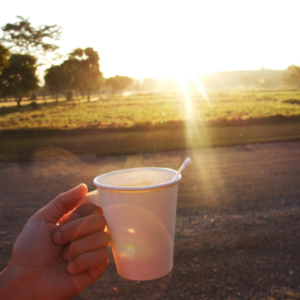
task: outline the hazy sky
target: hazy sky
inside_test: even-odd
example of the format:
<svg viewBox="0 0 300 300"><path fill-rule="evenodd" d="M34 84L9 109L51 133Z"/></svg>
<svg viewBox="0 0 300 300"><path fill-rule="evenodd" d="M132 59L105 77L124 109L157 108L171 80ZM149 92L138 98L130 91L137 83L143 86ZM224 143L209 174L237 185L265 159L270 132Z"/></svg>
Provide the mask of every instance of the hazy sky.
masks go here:
<svg viewBox="0 0 300 300"><path fill-rule="evenodd" d="M64 0L56 1L15 0L2 3L0 13L0 26L17 21L16 16L29 17L33 25L45 25L57 24L62 27L62 37L58 44L61 48L60 53L65 54L76 48L92 47L100 53L100 68L106 78L117 74L130 76L136 78L152 77L157 78L177 77L181 74L203 73L227 70L258 69L262 68L283 69L292 64L300 64L300 31L299 18L300 0L291 1L261 0L257 1L235 0L206 1L146 0L95 0L75 1Z"/></svg>

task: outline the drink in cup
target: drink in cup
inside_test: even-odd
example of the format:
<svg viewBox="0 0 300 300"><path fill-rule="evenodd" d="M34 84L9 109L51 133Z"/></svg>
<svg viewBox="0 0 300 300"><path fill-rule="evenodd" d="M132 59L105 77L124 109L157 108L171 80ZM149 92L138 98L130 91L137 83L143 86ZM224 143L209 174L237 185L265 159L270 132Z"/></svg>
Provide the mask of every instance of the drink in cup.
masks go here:
<svg viewBox="0 0 300 300"><path fill-rule="evenodd" d="M137 168L117 171L104 174L99 176L94 179L94 183L97 187L100 203L106 220L111 242L112 249L118 273L124 278L134 280L150 280L162 277L170 272L173 266L173 256L178 183L181 178L181 174L177 180L172 180L177 171L163 168Z"/></svg>

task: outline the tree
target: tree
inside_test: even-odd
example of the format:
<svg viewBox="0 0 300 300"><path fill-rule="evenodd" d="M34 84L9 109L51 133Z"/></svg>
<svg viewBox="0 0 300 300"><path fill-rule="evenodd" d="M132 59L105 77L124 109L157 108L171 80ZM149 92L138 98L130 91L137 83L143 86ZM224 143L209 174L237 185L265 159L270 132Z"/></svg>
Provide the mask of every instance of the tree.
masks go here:
<svg viewBox="0 0 300 300"><path fill-rule="evenodd" d="M103 87L104 81L103 75L100 71L99 62L100 58L97 52L92 48L86 48L85 50L78 48L71 53L68 61L64 62L68 69L70 69L74 76L73 87L83 95L86 94L88 98L88 101L90 101L90 96L92 92L99 90L102 85Z"/></svg>
<svg viewBox="0 0 300 300"><path fill-rule="evenodd" d="M283 74L282 79L286 84L293 86L300 87L300 67L293 65L291 65L285 70Z"/></svg>
<svg viewBox="0 0 300 300"><path fill-rule="evenodd" d="M23 96L34 90L38 88L38 79L36 75L36 58L28 54L12 54L8 61L9 65L5 68L4 68L0 77L0 88L3 94L6 95L13 94L15 97L19 107Z"/></svg>
<svg viewBox="0 0 300 300"><path fill-rule="evenodd" d="M66 88L67 89L71 90L75 90L80 93L83 97L85 93L84 89L81 83L83 75L82 73L81 66L81 61L80 61L76 59L71 59L69 58L68 60L64 61L62 65L64 69L64 71L67 77Z"/></svg>
<svg viewBox="0 0 300 300"><path fill-rule="evenodd" d="M116 75L115 77L111 77L106 80L106 85L111 91L112 95L116 94L114 93L118 93L122 94L125 89L131 84L133 83L133 82L132 78L126 76L122 76Z"/></svg>
<svg viewBox="0 0 300 300"><path fill-rule="evenodd" d="M4 68L8 66L8 59L9 53L8 49L4 47L4 46L0 44L0 76L3 69ZM2 89L0 84L0 86L0 101L2 96L6 96L4 95L3 86Z"/></svg>
<svg viewBox="0 0 300 300"><path fill-rule="evenodd" d="M4 46L0 44L0 74L2 70L2 69L8 65L8 59L9 53L8 49L4 47Z"/></svg>
<svg viewBox="0 0 300 300"><path fill-rule="evenodd" d="M51 66L48 70L47 68L46 73L44 77L45 79L45 84L48 90L56 95L56 103L58 103L58 101L59 93L63 93L64 91L70 87L71 81L71 80L64 65L62 63L61 65Z"/></svg>
<svg viewBox="0 0 300 300"><path fill-rule="evenodd" d="M64 61L61 65L53 66L46 71L45 82L49 90L57 95L57 102L59 93L67 92L67 95L72 95L72 90L79 92L82 96L87 95L89 102L91 93L100 89L104 82L103 76L99 69L99 54L91 48L87 48L84 50L78 48L71 53L68 60Z"/></svg>
<svg viewBox="0 0 300 300"><path fill-rule="evenodd" d="M14 23L7 23L2 29L3 33L2 42L6 43L11 51L15 53L20 53L22 54L29 53L37 56L41 54L45 54L48 52L52 52L59 48L58 46L52 43L46 41L53 40L58 40L61 34L60 29L57 25L42 25L37 28L34 28L29 21L29 20L19 16L16 17L21 21Z"/></svg>

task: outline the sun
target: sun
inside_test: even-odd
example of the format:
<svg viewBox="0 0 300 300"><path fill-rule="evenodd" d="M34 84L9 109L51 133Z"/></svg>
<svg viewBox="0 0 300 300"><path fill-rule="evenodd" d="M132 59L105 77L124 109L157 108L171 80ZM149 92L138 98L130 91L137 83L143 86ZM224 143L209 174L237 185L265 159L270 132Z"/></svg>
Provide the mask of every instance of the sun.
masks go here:
<svg viewBox="0 0 300 300"><path fill-rule="evenodd" d="M199 75L190 65L184 65L177 69L178 70L174 75L175 79L180 83L182 90L184 94L187 107L187 109L190 113L192 110L190 98L190 92L188 83L191 82L197 87L197 89L210 106L212 106L212 104L206 93L204 88L200 80Z"/></svg>

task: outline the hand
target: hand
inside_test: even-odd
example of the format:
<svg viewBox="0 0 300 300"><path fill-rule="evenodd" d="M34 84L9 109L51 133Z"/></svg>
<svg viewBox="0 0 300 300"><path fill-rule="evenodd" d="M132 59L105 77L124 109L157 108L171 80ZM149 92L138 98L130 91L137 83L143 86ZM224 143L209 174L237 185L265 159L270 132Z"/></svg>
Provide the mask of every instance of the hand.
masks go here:
<svg viewBox="0 0 300 300"><path fill-rule="evenodd" d="M105 221L100 208L91 204L86 204L73 211L80 199L86 195L87 190L86 185L82 184L77 187L65 193L58 196L47 205L32 216L23 229L13 248L11 264L0 274L0 299L70 299L101 277L108 264L108 252L106 248L109 242L107 234L103 231L105 227Z"/></svg>

